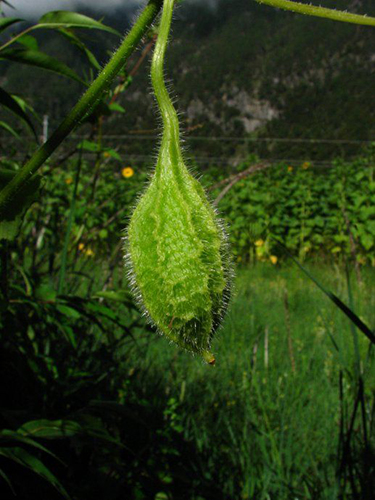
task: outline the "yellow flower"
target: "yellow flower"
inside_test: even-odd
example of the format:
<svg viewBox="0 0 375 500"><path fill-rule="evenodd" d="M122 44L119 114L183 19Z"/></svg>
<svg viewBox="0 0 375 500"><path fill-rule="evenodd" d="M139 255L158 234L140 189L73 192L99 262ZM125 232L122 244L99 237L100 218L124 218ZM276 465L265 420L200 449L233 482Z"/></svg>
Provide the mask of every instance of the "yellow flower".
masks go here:
<svg viewBox="0 0 375 500"><path fill-rule="evenodd" d="M134 174L134 170L130 167L124 167L121 172L123 177L126 178L132 177Z"/></svg>
<svg viewBox="0 0 375 500"><path fill-rule="evenodd" d="M310 163L308 162L304 162L302 165L302 169L306 170L307 169L310 167Z"/></svg>
<svg viewBox="0 0 375 500"><path fill-rule="evenodd" d="M261 238L259 241L258 239L255 243L255 246L260 247L264 245L264 242Z"/></svg>
<svg viewBox="0 0 375 500"><path fill-rule="evenodd" d="M86 248L85 244L81 242L78 246L78 250L84 253L87 257L91 257L94 256L94 253L92 249L90 248Z"/></svg>
<svg viewBox="0 0 375 500"><path fill-rule="evenodd" d="M271 263L275 265L276 265L278 261L278 257L274 255L271 255L270 258Z"/></svg>
<svg viewBox="0 0 375 500"><path fill-rule="evenodd" d="M65 181L66 184L69 185L72 183L73 183L73 179L70 177L68 178L66 178Z"/></svg>
<svg viewBox="0 0 375 500"><path fill-rule="evenodd" d="M111 156L109 152L104 152L103 154L104 158L109 158Z"/></svg>
<svg viewBox="0 0 375 500"><path fill-rule="evenodd" d="M293 166L288 165L290 166L287 167L288 172L292 172L293 170Z"/></svg>

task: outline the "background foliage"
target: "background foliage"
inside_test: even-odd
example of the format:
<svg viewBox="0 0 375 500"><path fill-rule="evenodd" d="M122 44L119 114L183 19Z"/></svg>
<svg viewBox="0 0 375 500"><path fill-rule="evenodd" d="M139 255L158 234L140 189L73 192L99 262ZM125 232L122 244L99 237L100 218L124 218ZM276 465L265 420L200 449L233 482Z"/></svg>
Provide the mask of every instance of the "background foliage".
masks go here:
<svg viewBox="0 0 375 500"><path fill-rule="evenodd" d="M236 289L231 310L214 346L219 366L211 371L151 332L134 305L123 270L122 235L137 197L149 178L150 164L135 158L105 135L121 121L126 122L134 105L129 67L82 125L75 139L49 161L37 182L38 194L27 200L33 204L23 219L22 213L11 214L16 224L1 223L0 406L0 489L2 498L45 498L188 500L238 499L371 499L375 488L374 454L375 390L373 349L364 336L316 289L292 267L274 239L278 239L322 281L344 299L372 331L375 327L374 280L374 157L371 148L351 161L337 159L321 170L319 162L272 162L259 172L239 178L217 204L226 222L238 267ZM0 180L6 186L40 139L21 151L23 127L40 130L38 116L30 105L39 106L37 99L28 100L9 75L21 74L15 62L5 62L7 79L1 103L9 112L3 122ZM68 30L64 35L92 66L70 68L78 76L44 55L37 37L20 38L12 56L31 57L60 77L90 82L103 48L93 51L80 32ZM247 26L244 3L238 2L239 15L227 16L224 2L214 16L211 11L186 28L202 41L214 43L212 51L228 58L238 40L233 36L224 53L225 34ZM244 151L247 159L231 170L211 162L201 178L215 200L232 180L260 160ZM193 55L213 76L220 70L210 50ZM279 18L271 9L253 33L267 29L267 20ZM286 50L285 59L299 61L292 41ZM120 103L124 92L131 92L126 110ZM299 39L304 40L306 22L301 20ZM142 152L144 141L134 142L135 151ZM248 56L241 51L235 69ZM203 85L213 83L202 70ZM171 56L172 71L182 70ZM146 40L146 48L153 39L153 31ZM277 34L273 41L283 50ZM183 47L177 43L174 50L179 54ZM312 125L301 118L304 128ZM238 71L238 79L249 77ZM19 140L11 145L11 135Z"/></svg>

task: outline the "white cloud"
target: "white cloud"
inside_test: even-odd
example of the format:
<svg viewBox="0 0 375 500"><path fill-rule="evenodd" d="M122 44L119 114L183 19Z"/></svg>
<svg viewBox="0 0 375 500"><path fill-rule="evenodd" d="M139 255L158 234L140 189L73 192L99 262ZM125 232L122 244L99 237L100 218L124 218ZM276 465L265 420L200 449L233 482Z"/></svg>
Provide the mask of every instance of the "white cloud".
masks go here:
<svg viewBox="0 0 375 500"><path fill-rule="evenodd" d="M121 6L125 6L132 8L141 4L144 3L144 0L8 0L17 10L17 15L28 17L40 16L46 12L53 10L73 10L79 7L89 7L102 11ZM4 5L3 10L6 15L15 15L16 11L5 6Z"/></svg>

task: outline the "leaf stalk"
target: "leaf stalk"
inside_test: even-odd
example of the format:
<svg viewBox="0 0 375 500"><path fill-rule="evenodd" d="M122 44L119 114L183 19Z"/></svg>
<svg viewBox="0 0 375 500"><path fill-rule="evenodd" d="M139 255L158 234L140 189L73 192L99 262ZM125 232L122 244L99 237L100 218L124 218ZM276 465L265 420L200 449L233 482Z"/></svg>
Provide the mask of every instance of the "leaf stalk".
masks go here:
<svg viewBox="0 0 375 500"><path fill-rule="evenodd" d="M289 0L256 0L258 3L302 14L324 18L342 22L345 22L355 24L371 26L375 26L375 18L364 15L355 14L351 13L309 4L304 4Z"/></svg>

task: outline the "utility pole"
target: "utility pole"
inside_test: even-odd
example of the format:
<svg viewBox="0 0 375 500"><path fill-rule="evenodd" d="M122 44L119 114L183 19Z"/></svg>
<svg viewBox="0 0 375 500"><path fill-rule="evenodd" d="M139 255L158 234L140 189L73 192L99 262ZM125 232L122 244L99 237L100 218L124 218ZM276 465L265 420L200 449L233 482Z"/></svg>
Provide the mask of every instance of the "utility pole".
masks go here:
<svg viewBox="0 0 375 500"><path fill-rule="evenodd" d="M43 129L42 140L42 144L43 144L48 140L49 122L49 115L44 115L43 118Z"/></svg>

